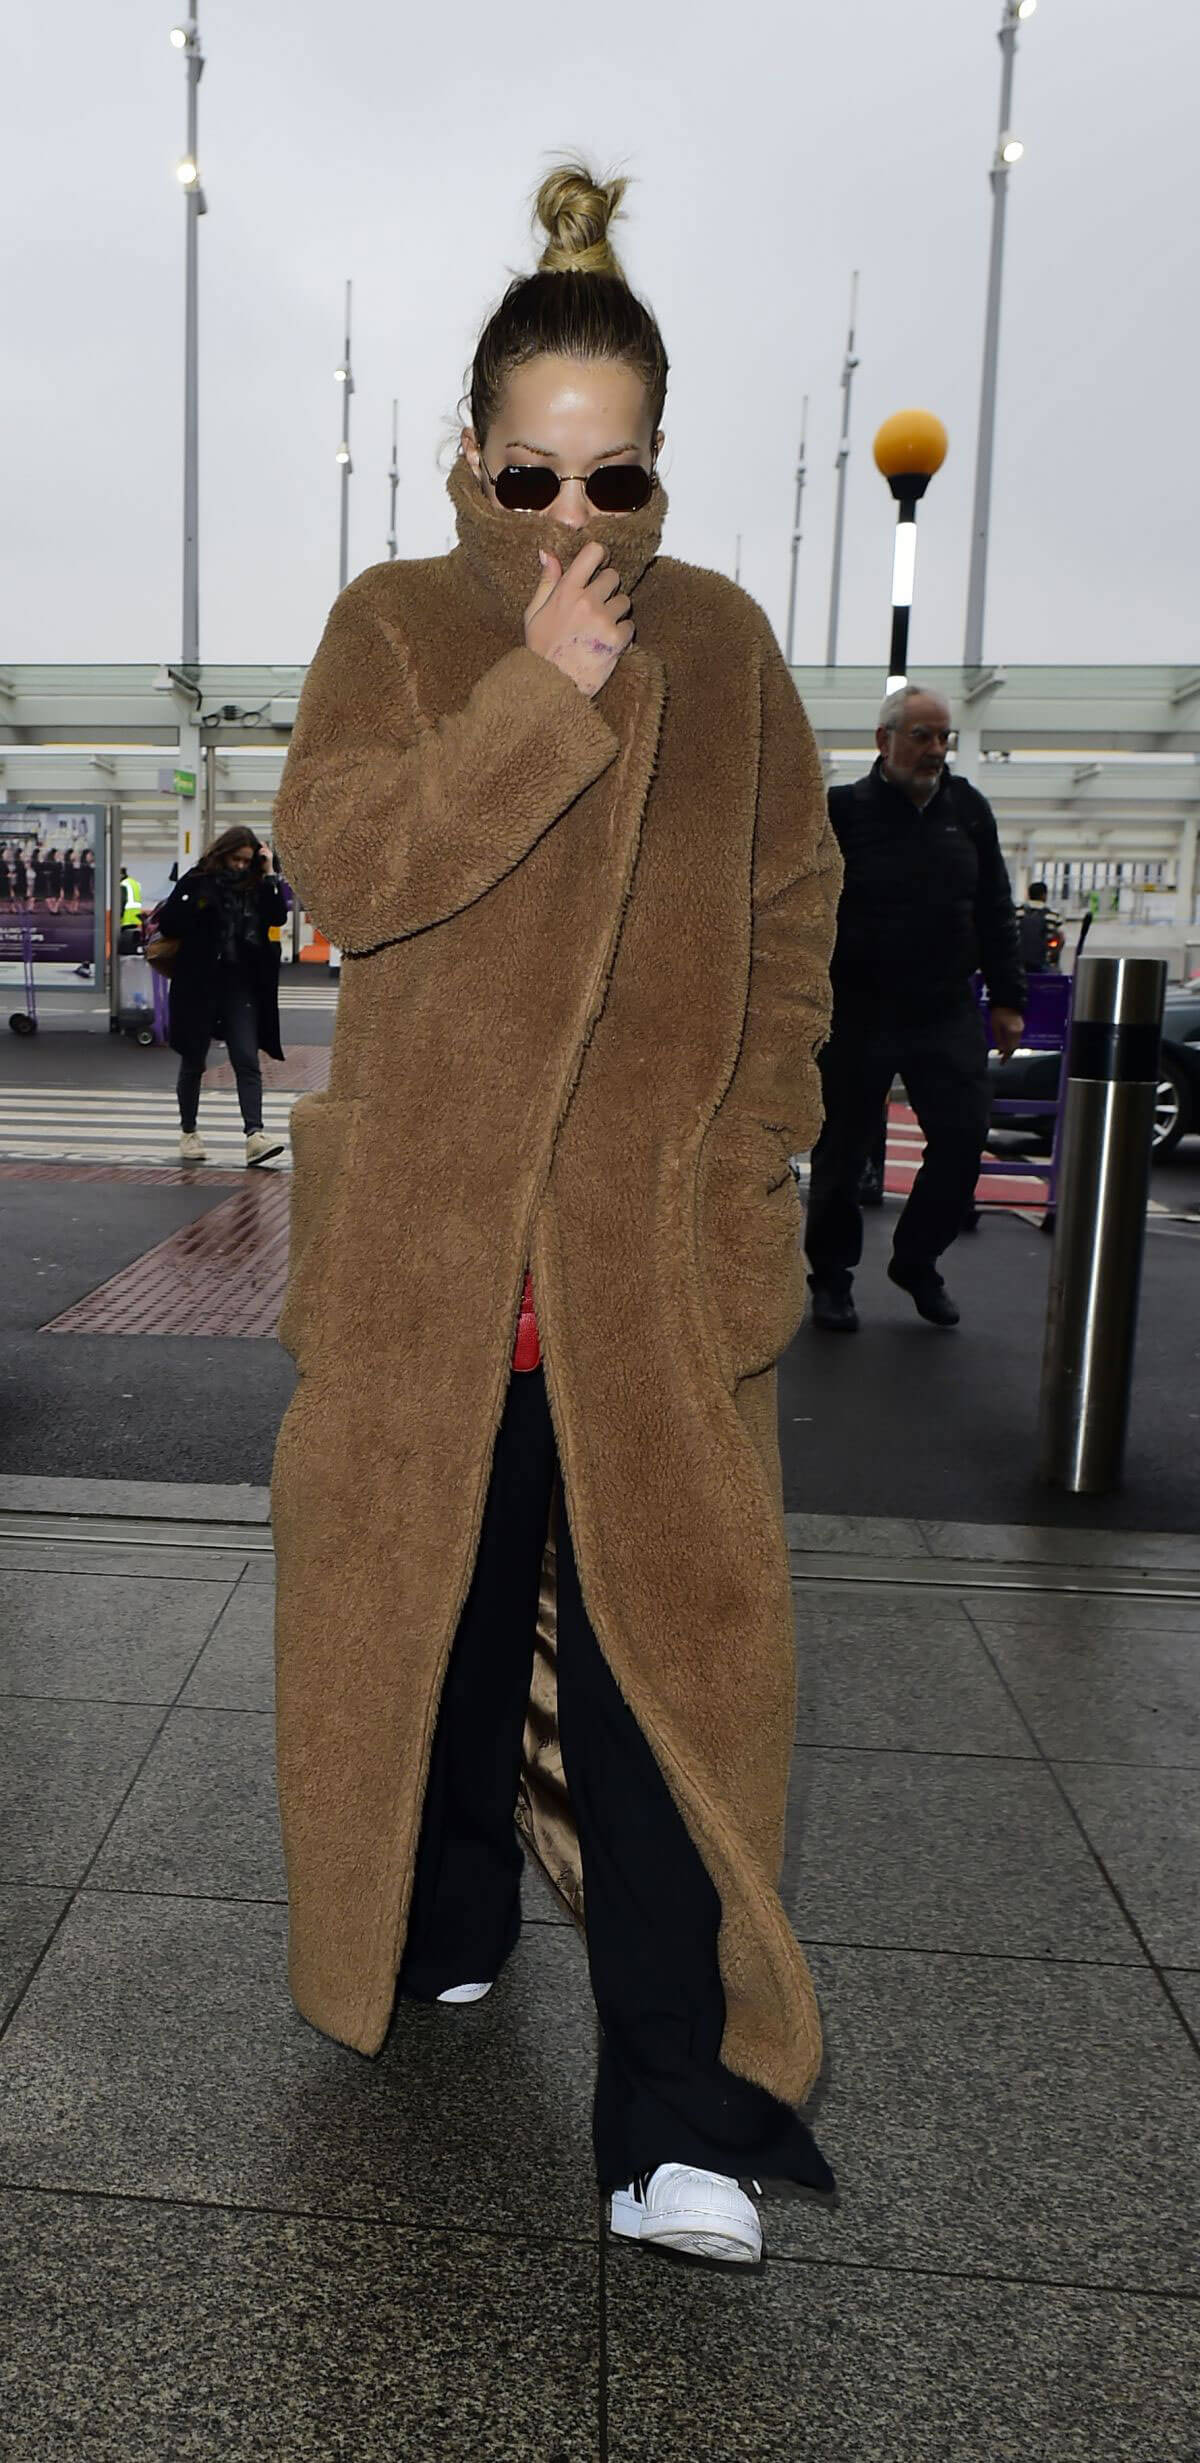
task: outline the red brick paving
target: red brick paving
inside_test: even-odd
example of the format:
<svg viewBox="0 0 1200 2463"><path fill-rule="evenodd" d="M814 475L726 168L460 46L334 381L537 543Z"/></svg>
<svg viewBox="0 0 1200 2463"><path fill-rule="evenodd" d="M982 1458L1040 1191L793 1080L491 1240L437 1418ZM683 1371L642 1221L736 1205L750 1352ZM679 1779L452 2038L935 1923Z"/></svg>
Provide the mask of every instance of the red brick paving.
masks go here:
<svg viewBox="0 0 1200 2463"><path fill-rule="evenodd" d="M303 1093L312 1091L321 1092L327 1088L331 1057L331 1046L323 1045L297 1047L281 1062L264 1055L261 1060L264 1087L270 1091ZM210 1066L205 1073L205 1088L232 1089L236 1086L235 1073L227 1060Z"/></svg>
<svg viewBox="0 0 1200 2463"><path fill-rule="evenodd" d="M0 1161L0 1179L23 1179L71 1182L99 1180L119 1184L239 1188L245 1181L245 1170L205 1167L199 1177L195 1167L124 1165L106 1162L41 1161L17 1158Z"/></svg>
<svg viewBox="0 0 1200 2463"><path fill-rule="evenodd" d="M13 1161L0 1164L0 1178L100 1180L138 1185L222 1187L236 1192L145 1254L42 1329L57 1334L164 1334L262 1338L275 1333L286 1278L290 1176L207 1170L201 1179L183 1168ZM325 1085L329 1055L326 1047L313 1047L264 1068L268 1081L291 1091L318 1089ZM1044 1208L1045 1185L1015 1167L1012 1175L981 1183L980 1202ZM893 1140L885 1181L891 1194L907 1194L920 1158L915 1146ZM892 1126L913 1131L917 1125L908 1107L892 1106ZM234 1078L225 1064L210 1074L217 1085Z"/></svg>
<svg viewBox="0 0 1200 2463"><path fill-rule="evenodd" d="M1046 1209L1048 1198L1046 1178L1021 1165L1020 1157L1014 1157L1011 1171L1003 1173L988 1172L980 1176L975 1199L977 1207L1041 1215ZM886 1193L893 1196L908 1196L914 1181L925 1149L914 1111L900 1102L889 1105L889 1130L902 1132L901 1137L889 1136L884 1182Z"/></svg>
<svg viewBox="0 0 1200 2463"><path fill-rule="evenodd" d="M154 1187L221 1188L235 1193L152 1249L41 1329L54 1334L168 1334L260 1338L274 1335L286 1280L290 1175L208 1167L199 1176L194 1169L170 1166L13 1159L0 1162L0 1180L87 1182ZM295 1047L283 1063L263 1057L264 1084L270 1090L293 1093L322 1091L327 1085L331 1053L328 1045ZM206 1071L206 1087L231 1090L237 1081L227 1061Z"/></svg>
<svg viewBox="0 0 1200 2463"><path fill-rule="evenodd" d="M51 1334L116 1334L267 1337L275 1333L287 1272L290 1175L242 1177L235 1193L194 1222L183 1227L41 1329Z"/></svg>

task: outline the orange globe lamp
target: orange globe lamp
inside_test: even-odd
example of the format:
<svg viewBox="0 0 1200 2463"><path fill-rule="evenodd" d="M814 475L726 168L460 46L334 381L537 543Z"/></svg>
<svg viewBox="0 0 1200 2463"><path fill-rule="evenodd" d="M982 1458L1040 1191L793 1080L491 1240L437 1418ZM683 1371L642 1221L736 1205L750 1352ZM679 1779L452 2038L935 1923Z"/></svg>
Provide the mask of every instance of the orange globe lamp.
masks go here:
<svg viewBox="0 0 1200 2463"><path fill-rule="evenodd" d="M920 408L897 411L879 427L874 440L874 458L898 505L893 572L891 637L888 680L889 692L907 681L908 632L915 579L917 504L946 458L950 441L944 423L933 414Z"/></svg>
<svg viewBox="0 0 1200 2463"><path fill-rule="evenodd" d="M908 409L895 413L879 427L874 440L874 456L878 469L888 481L894 495L918 498L946 459L949 444L948 433L942 421L926 410Z"/></svg>

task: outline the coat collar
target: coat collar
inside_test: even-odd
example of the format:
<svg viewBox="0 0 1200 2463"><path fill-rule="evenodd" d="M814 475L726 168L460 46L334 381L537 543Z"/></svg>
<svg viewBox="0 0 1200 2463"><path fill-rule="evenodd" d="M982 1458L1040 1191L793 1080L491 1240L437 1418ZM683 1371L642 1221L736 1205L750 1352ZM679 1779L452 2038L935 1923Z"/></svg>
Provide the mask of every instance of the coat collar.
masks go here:
<svg viewBox="0 0 1200 2463"><path fill-rule="evenodd" d="M492 504L461 454L451 469L446 487L455 509L460 548L474 574L511 614L523 614L540 580L539 547L556 554L565 570L583 546L592 540L601 544L620 576L626 592L633 593L658 551L668 502L660 483L642 512L624 515L594 515L581 530L556 522L552 515L514 515Z"/></svg>
<svg viewBox="0 0 1200 2463"><path fill-rule="evenodd" d="M926 804L918 805L886 775L881 754L863 783L871 791L893 801L909 819L923 820L937 809L939 815L949 799L949 791L952 774L948 766L944 764L936 791Z"/></svg>

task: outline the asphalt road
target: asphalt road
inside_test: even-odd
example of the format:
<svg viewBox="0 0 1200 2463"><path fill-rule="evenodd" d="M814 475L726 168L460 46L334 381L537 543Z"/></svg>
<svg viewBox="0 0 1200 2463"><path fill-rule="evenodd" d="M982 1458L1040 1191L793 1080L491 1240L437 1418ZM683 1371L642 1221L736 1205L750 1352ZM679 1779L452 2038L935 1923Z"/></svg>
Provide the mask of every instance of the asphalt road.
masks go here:
<svg viewBox="0 0 1200 2463"><path fill-rule="evenodd" d="M1152 1219L1147 1230L1138 1348L1123 1492L1112 1498L1080 1499L1039 1486L1034 1476L1042 1347L1051 1241L1013 1215L989 1215L976 1235L962 1237L942 1262L946 1281L964 1313L960 1328L946 1333L925 1325L884 1274L897 1205L867 1216L866 1248L856 1290L863 1330L855 1337L824 1334L807 1323L780 1368L780 1402L786 1505L793 1510L1106 1528L1200 1531L1200 1227ZM1200 1208L1200 1168L1182 1158L1155 1175L1155 1196Z"/></svg>
<svg viewBox="0 0 1200 2463"><path fill-rule="evenodd" d="M1033 1461L1049 1241L1015 1217L991 1216L944 1261L948 1280L963 1308L963 1327L946 1335L925 1326L883 1275L895 1204L870 1217L859 1289L864 1331L849 1340L804 1328L782 1366L780 1384L786 1503L796 1510L1190 1531L1200 1528L1197 1440L1200 1426L1200 1225L1154 1218L1148 1227L1139 1354L1124 1491L1116 1498L1083 1502L1036 1488ZM273 1340L43 1334L46 1321L229 1192L203 1186L149 1187L114 1180L0 1179L0 1471L42 1475L264 1482L294 1372ZM21 1044L0 1035L0 1077L100 1086L170 1077L171 1058L106 1037L46 1036ZM1200 1213L1200 1139L1155 1173L1154 1196L1177 1214ZM287 1043L328 1041L331 1015L294 1013L284 1022Z"/></svg>
<svg viewBox="0 0 1200 2463"><path fill-rule="evenodd" d="M268 1478L274 1435L293 1385L292 1364L274 1341L170 1337L51 1335L37 1329L156 1243L228 1195L228 1191L109 1182L0 1179L3 1266L0 1270L0 1471L17 1474L149 1480L263 1482Z"/></svg>

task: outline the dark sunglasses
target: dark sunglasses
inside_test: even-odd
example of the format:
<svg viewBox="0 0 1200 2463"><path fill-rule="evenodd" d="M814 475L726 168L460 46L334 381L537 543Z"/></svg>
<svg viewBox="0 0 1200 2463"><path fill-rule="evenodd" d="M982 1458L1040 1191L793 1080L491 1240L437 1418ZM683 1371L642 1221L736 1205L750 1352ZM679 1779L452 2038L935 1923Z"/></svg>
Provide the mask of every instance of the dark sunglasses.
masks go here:
<svg viewBox="0 0 1200 2463"><path fill-rule="evenodd" d="M615 464L596 468L589 474L558 474L546 466L507 465L495 477L482 465L502 508L510 510L545 512L555 501L566 479L580 478L590 504L601 513L630 513L645 507L656 484L654 474L637 465Z"/></svg>

